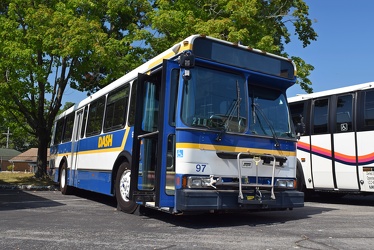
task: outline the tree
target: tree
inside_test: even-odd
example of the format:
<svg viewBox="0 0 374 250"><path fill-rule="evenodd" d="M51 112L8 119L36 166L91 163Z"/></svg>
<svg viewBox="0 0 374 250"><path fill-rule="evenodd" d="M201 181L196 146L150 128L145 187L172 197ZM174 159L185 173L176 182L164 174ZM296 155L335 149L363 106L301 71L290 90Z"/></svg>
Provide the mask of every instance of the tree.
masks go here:
<svg viewBox="0 0 374 250"><path fill-rule="evenodd" d="M158 37L154 38L152 45L156 50L161 51L169 47L192 34L203 34L230 41L235 42L276 54L288 57L290 56L284 51L284 44L291 42L291 37L289 29L293 29L295 34L302 43L303 47L308 46L312 40L316 40L317 35L312 26L313 21L308 18L308 7L303 0L198 0L194 1L176 0L172 1L166 0L158 0L155 4L155 11L150 14L150 17L153 29L159 32ZM296 56L291 57L297 66L298 72L298 82L302 88L307 92L312 92L311 83L308 77L314 68L312 65L308 64L302 59Z"/></svg>
<svg viewBox="0 0 374 250"><path fill-rule="evenodd" d="M135 41L140 41L149 37L149 32L144 29L147 21L144 14L152 9L147 0L90 0L86 1L72 0L61 1L57 0L2 0L0 4L0 90L1 100L0 104L7 113L30 134L36 136L38 143L38 165L37 177L42 177L46 174L47 158L47 150L50 140L53 121L60 108L63 94L68 84L73 88L92 92L104 86L128 72L147 58L150 50L142 46L135 46Z"/></svg>
<svg viewBox="0 0 374 250"><path fill-rule="evenodd" d="M58 111L58 115L69 109L71 107L75 105L75 103L70 102L66 102L62 108Z"/></svg>
<svg viewBox="0 0 374 250"><path fill-rule="evenodd" d="M21 127L13 116L9 116L9 113L4 110L4 106L1 105L3 99L0 99L0 148L5 148L8 144L8 148L14 149L18 151L23 152L32 147L37 147L37 141L35 137L27 133L27 131L22 127L28 124L22 119L23 125ZM21 121L22 115L18 114L17 115ZM10 135L7 139L8 127Z"/></svg>
<svg viewBox="0 0 374 250"><path fill-rule="evenodd" d="M47 149L50 139L53 121L61 106L62 96L69 83L72 88L82 91L94 92L128 72L146 60L177 42L194 33L204 34L247 45L281 55L288 56L283 46L291 41L288 22L305 48L317 36L312 27L312 22L308 17L308 6L301 0L198 0L194 1L168 0L147 1L143 0L68 0L64 1L54 0L1 0L0 5L0 93L1 97L0 104L4 111L30 134L37 138L38 148L37 177L45 176L47 163ZM298 66L299 84L307 91L311 91L308 76L313 67L298 57L292 57ZM150 31L158 32L154 37ZM148 27L152 23L152 30Z"/></svg>

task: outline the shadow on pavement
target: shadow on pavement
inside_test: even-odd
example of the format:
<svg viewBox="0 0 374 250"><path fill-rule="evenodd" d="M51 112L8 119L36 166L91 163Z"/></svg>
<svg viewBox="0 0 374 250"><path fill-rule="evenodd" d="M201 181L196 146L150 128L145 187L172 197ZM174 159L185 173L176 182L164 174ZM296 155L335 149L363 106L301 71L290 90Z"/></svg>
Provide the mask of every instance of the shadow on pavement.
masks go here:
<svg viewBox="0 0 374 250"><path fill-rule="evenodd" d="M167 214L157 211L152 211L145 214L150 218L161 220L167 223L170 223L176 226L191 228L196 229L212 228L225 227L246 226L254 227L259 226L267 225L282 224L291 221L306 219L315 214L319 214L331 211L334 209L314 207L305 207L303 208L298 208L291 211L272 211L250 212L211 214L185 215L173 215Z"/></svg>
<svg viewBox="0 0 374 250"><path fill-rule="evenodd" d="M110 206L115 207L117 206L115 197L110 196L102 194L84 190L82 189L78 189L74 188L73 191L73 195L83 198L87 199L104 204Z"/></svg>
<svg viewBox="0 0 374 250"><path fill-rule="evenodd" d="M327 193L329 192L321 193L316 193L307 197L305 201L308 202L316 202L326 204L343 204L347 205L364 206L374 206L374 194L365 195L359 194L349 194L345 195L333 193Z"/></svg>
<svg viewBox="0 0 374 250"><path fill-rule="evenodd" d="M0 190L0 211L11 210L15 210L28 209L44 207L51 207L65 205L61 203L45 198L33 194L29 191L17 190ZM38 190L35 194L37 194Z"/></svg>

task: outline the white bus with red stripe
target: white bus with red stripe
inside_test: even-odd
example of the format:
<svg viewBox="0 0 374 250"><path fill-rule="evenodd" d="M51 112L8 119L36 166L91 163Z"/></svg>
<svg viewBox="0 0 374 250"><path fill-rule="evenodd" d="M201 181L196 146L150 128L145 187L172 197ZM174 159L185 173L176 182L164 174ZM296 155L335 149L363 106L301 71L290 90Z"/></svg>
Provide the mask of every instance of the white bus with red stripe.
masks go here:
<svg viewBox="0 0 374 250"><path fill-rule="evenodd" d="M374 192L374 148L373 144L374 138L374 82L362 84L315 93L296 96L288 99L291 115L297 131L301 135L297 147L299 189L345 193L369 193Z"/></svg>

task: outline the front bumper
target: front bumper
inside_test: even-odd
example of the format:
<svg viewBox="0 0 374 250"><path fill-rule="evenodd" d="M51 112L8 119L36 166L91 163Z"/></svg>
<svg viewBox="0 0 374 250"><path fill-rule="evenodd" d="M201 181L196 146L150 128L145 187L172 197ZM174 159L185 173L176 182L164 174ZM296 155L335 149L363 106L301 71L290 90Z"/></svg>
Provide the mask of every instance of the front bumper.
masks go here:
<svg viewBox="0 0 374 250"><path fill-rule="evenodd" d="M251 201L246 200L242 201L238 198L238 190L226 190L220 191L216 190L188 189L180 189L176 191L176 210L181 212L208 211L212 210L219 211L241 210L278 209L283 209L299 207L304 207L304 193L295 190L275 191L275 200L270 199L270 195L265 195L260 199L255 199Z"/></svg>

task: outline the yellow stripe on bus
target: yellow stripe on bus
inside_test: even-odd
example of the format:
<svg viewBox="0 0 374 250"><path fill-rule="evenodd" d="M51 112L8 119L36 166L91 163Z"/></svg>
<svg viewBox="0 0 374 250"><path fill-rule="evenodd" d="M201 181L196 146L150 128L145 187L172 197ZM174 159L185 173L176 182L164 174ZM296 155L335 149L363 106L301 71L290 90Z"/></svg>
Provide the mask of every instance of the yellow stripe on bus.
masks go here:
<svg viewBox="0 0 374 250"><path fill-rule="evenodd" d="M237 153L244 152L259 154L271 154L275 155L292 156L296 156L296 152L294 151L273 150L269 150L256 148L251 148L241 147L229 146L211 145L207 144L189 143L177 143L176 147L179 148L199 149L201 150L220 151Z"/></svg>
<svg viewBox="0 0 374 250"><path fill-rule="evenodd" d="M101 153L116 152L120 152L124 149L129 133L130 129L131 128L127 127L125 133L120 147L104 148L100 148L91 150L83 151L76 152L76 154L81 155ZM66 153L60 153L56 155L59 156L64 156L68 154ZM70 155L71 153L72 152L68 153Z"/></svg>

